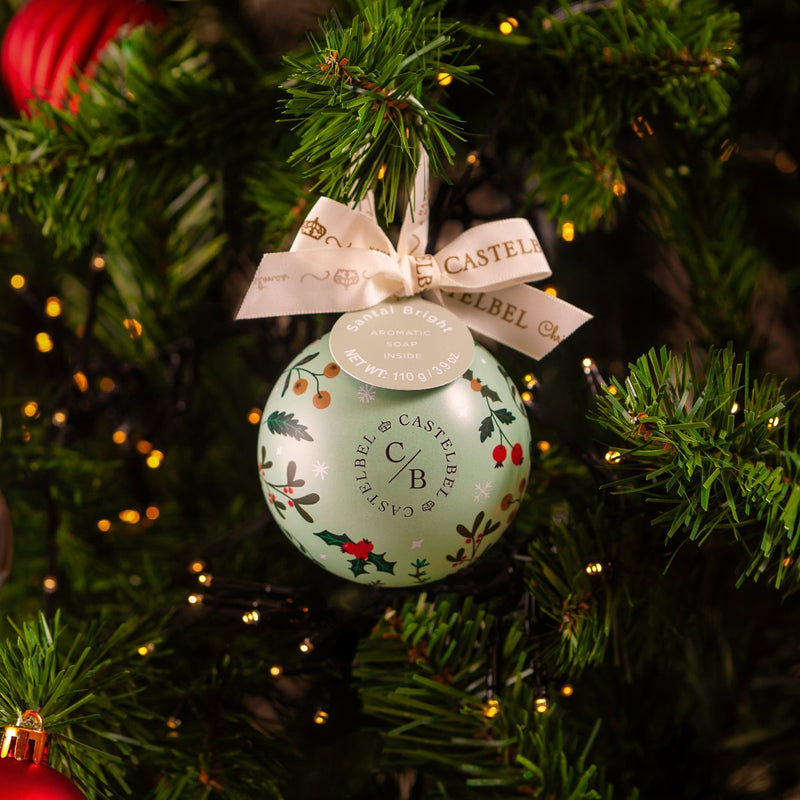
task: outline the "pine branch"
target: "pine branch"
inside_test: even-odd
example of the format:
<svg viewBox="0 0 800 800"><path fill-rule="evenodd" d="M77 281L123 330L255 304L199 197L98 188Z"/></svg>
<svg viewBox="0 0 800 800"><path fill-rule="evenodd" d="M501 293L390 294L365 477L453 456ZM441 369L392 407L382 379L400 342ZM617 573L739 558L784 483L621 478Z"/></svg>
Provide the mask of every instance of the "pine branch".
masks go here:
<svg viewBox="0 0 800 800"><path fill-rule="evenodd" d="M503 662L508 665L498 686L499 705L486 706L487 635L495 621L485 608L467 598L457 605L455 599L443 597L431 603L422 595L383 619L359 648L355 671L366 713L390 726L383 729L382 768L417 769L439 784L441 796L466 797L479 788L486 797L507 797L509 791L588 800L611 797L612 791L583 756L568 752L557 713L533 711L538 692L522 674L531 642L524 638L519 618L511 619L502 641Z"/></svg>
<svg viewBox="0 0 800 800"><path fill-rule="evenodd" d="M306 58L286 57L293 71L286 86L291 98L284 109L301 140L292 157L292 163L303 165L305 173L316 178L315 189L349 204L359 200L380 182L379 205L391 221L400 193L411 188L421 146L429 154L432 172L442 175L454 152L450 139L460 138L458 118L438 102L442 74L466 82L476 67L453 64L465 48L453 40L457 25L441 20L439 13L442 3L419 0L404 5L392 0L374 0L358 4L360 13L346 29L336 19L322 23L324 42L310 36L310 54Z"/></svg>
<svg viewBox="0 0 800 800"><path fill-rule="evenodd" d="M640 494L662 509L652 523L665 528L667 540L680 534L702 546L716 532L729 532L729 541L741 549L741 582L747 575L757 580L762 574L777 587L796 588L800 574L795 553L800 537L800 458L792 416L799 396L784 397L779 380L770 374L760 381L750 379L748 363L736 363L732 350L710 350L703 371L696 369L692 352L688 351L680 358L664 350L653 350L630 366L631 372L624 384L614 380L615 394L609 392L599 398L596 419L624 442L614 460L620 473L631 472L614 484L615 491Z"/></svg>

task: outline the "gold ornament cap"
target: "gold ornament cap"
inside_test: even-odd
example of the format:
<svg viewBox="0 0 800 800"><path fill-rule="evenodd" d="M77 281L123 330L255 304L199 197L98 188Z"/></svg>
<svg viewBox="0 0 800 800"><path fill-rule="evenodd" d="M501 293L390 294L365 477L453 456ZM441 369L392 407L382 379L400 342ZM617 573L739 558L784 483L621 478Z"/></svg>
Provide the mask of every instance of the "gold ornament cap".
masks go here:
<svg viewBox="0 0 800 800"><path fill-rule="evenodd" d="M5 758L10 755L17 760L30 760L37 764L47 762L49 753L49 733L45 731L41 715L37 711L27 710L18 716L17 724L6 726L0 749L0 758Z"/></svg>

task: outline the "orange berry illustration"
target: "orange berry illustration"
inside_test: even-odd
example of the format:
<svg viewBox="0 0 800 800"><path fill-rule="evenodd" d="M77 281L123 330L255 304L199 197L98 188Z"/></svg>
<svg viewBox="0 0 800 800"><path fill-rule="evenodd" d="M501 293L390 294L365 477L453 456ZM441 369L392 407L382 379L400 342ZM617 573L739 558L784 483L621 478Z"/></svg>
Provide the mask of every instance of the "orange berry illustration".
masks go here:
<svg viewBox="0 0 800 800"><path fill-rule="evenodd" d="M480 380L476 378L471 378L470 385L473 391L480 392L482 387L482 384Z"/></svg>
<svg viewBox="0 0 800 800"><path fill-rule="evenodd" d="M293 385L293 392L297 395L302 395L306 390L308 386L308 381L304 378L298 378Z"/></svg>
<svg viewBox="0 0 800 800"><path fill-rule="evenodd" d="M330 362L324 367L323 372L324 375L329 378L333 378L337 376L341 369L339 365L334 362Z"/></svg>
<svg viewBox="0 0 800 800"><path fill-rule="evenodd" d="M506 494L502 499L500 505L501 510L507 510L513 499L512 494Z"/></svg>
<svg viewBox="0 0 800 800"><path fill-rule="evenodd" d="M312 401L314 406L319 409L323 409L329 406L331 401L331 396L329 392L324 390L314 394Z"/></svg>

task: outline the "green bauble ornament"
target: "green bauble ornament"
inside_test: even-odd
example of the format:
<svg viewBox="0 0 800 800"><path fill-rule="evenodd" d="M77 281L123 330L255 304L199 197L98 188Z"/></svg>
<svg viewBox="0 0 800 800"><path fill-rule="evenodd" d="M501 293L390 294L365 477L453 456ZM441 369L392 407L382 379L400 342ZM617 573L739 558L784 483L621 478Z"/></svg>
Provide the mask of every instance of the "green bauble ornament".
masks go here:
<svg viewBox="0 0 800 800"><path fill-rule="evenodd" d="M490 353L476 343L471 368L448 384L434 389L411 391L378 388L349 377L332 358L327 335L306 348L281 375L265 406L258 443L260 484L276 522L293 543L314 562L334 574L359 583L399 587L422 584L452 575L478 558L498 540L515 515L527 484L531 436L525 408L508 374Z"/></svg>

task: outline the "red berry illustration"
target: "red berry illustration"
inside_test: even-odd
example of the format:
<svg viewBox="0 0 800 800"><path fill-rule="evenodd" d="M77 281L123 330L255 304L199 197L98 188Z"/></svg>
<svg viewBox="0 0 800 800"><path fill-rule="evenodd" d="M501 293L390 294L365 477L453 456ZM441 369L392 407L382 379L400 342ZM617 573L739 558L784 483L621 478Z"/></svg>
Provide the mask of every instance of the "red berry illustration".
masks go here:
<svg viewBox="0 0 800 800"><path fill-rule="evenodd" d="M507 449L503 444L499 444L493 449L492 456L496 463L495 468L502 467L505 460L507 456Z"/></svg>
<svg viewBox="0 0 800 800"><path fill-rule="evenodd" d="M358 542L345 542L342 546L342 551L348 554L352 555L361 560L367 560L374 547L373 543L366 539L363 539Z"/></svg>
<svg viewBox="0 0 800 800"><path fill-rule="evenodd" d="M520 443L517 443L513 445L511 452L511 460L514 465L520 465L523 461L523 449Z"/></svg>

